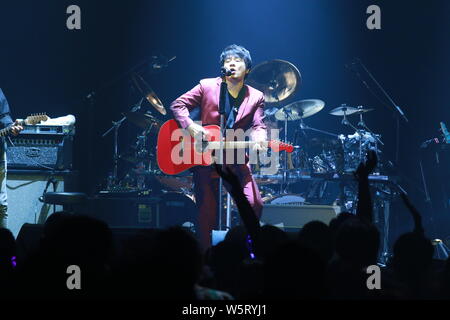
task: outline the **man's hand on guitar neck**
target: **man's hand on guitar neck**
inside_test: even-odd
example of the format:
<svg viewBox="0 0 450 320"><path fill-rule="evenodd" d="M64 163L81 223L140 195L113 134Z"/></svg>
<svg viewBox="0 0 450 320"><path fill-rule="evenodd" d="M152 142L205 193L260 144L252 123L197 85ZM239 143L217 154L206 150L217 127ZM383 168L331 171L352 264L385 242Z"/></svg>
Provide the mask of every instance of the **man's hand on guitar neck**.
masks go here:
<svg viewBox="0 0 450 320"><path fill-rule="evenodd" d="M206 129L199 125L195 123L192 123L186 128L191 136L194 138L198 137L201 138L201 135L199 134L207 135L207 133Z"/></svg>
<svg viewBox="0 0 450 320"><path fill-rule="evenodd" d="M263 140L255 140L253 145L252 147L253 151L267 151L268 147L267 146L267 142Z"/></svg>
<svg viewBox="0 0 450 320"><path fill-rule="evenodd" d="M21 131L24 129L19 123L20 123L19 120L15 120L15 122L11 125L10 130L11 128L11 133L15 136L17 136L20 132Z"/></svg>

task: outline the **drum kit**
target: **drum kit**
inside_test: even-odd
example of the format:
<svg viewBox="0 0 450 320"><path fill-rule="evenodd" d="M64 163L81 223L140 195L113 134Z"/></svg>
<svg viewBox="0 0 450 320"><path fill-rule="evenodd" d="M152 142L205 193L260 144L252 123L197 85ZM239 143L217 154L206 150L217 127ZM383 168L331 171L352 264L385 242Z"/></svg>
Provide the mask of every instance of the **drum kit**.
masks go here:
<svg viewBox="0 0 450 320"><path fill-rule="evenodd" d="M381 154L380 148L383 144L380 134L375 134L368 128L363 119L364 115L374 110L362 106L352 107L344 104L329 111L328 114L337 117L342 117L341 124L354 130L353 134L347 135L334 133L307 125L305 119L315 116L325 108L325 102L318 99L310 99L300 100L281 106L297 92L301 83L301 75L299 71L292 63L281 60L271 60L254 67L247 79L248 84L263 92L265 97L265 122L270 136L270 129L279 129L285 142L291 141L295 146L295 151L290 155L282 154L277 174L269 175L263 175L254 169L254 177L260 187L265 203L282 202L288 204L298 203L299 199L303 199L304 203L317 204L324 204L324 191L327 181L321 178L351 175L357 168L360 162L365 161L366 154L370 150L376 151L380 160ZM354 126L350 120L359 115L359 122ZM335 204L338 199L330 197L327 204ZM321 199L322 203L316 203L317 199ZM376 174L380 174L380 165ZM337 192L343 194L342 190Z"/></svg>
<svg viewBox="0 0 450 320"><path fill-rule="evenodd" d="M119 154L118 149L118 144L117 133L114 142L114 165L113 172L109 174L104 187L101 192L103 195L110 194L140 194L145 195L150 193L154 194L156 190L160 191L177 192L188 194L192 194L192 179L189 175L177 176L170 176L162 174L159 169L156 162L156 143L159 130L164 121L160 118L166 115L167 111L154 91L144 79L138 73L132 73L131 78L133 83L142 97L138 104L134 106L128 111L123 113L123 118L119 121L112 123L115 125L102 136L106 136L112 128L117 130L121 123L126 120L141 131L137 136L134 144L129 145L125 152ZM141 106L144 100L148 101L150 108L143 112ZM123 164L126 168L125 172L119 175L118 171L119 164Z"/></svg>
<svg viewBox="0 0 450 320"><path fill-rule="evenodd" d="M309 126L305 120L316 115L324 110L325 102L318 99L308 99L300 100L281 106L297 92L302 81L300 72L292 63L282 60L270 60L253 67L246 82L251 86L263 92L265 99L265 121L270 139L271 129L279 129L285 142L292 141L296 148L290 156L284 153L280 154L280 162L277 173L272 175L262 175L255 166L253 171L255 179L258 184L265 199L270 203L274 199L294 199L296 203L301 199L306 202L311 201L311 189L317 189L308 182L309 186L300 190L295 184L309 178L322 175L332 176L336 174L341 175L355 171L360 162L364 161L367 150L375 150L381 156L380 147L383 143L379 134L375 134L368 128L363 120L363 115L374 110L360 106L355 107L342 105L331 110L328 114L337 117L342 117L341 124L354 130L352 135L337 134ZM134 144L129 147L127 152L119 154L115 138L114 173L108 177L105 191L110 193L121 192L134 192L143 190L177 192L193 196L192 178L189 172L181 176L169 176L160 172L156 162L156 145L159 129L164 121L159 119L167 114L166 108L153 90L139 74L133 74L132 79L142 98L138 105L123 114L124 118L115 123L115 129L126 119L141 130ZM133 166L119 179L117 167L120 161L124 161ZM140 106L145 99L152 107L142 113ZM359 121L355 127L349 120L359 115Z"/></svg>

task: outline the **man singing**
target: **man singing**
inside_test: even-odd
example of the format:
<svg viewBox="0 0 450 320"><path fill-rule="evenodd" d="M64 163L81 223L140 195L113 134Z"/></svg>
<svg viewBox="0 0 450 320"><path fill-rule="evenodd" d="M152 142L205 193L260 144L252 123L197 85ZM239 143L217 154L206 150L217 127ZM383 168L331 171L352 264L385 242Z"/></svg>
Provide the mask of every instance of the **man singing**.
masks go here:
<svg viewBox="0 0 450 320"><path fill-rule="evenodd" d="M220 67L232 71L231 75L225 78L228 89L228 96L225 107L225 120L226 128L247 130L251 128L251 139L256 142L253 149L261 150L265 148L263 142L267 139L266 127L263 121L264 113L264 97L263 93L245 84L244 81L251 68L252 63L250 53L243 46L231 45L224 49L220 56ZM192 137L196 137L200 134L206 134L206 130L202 126L208 125L220 125L219 104L220 90L222 79L219 77L200 80L199 84L172 102L171 109L180 126L188 131ZM198 231L201 244L206 248L211 245L211 231L217 226L218 188L218 175L213 166L198 166L192 169L196 202L199 210L198 223ZM238 176L245 195L258 218L262 215L262 200L256 183L252 175L248 164L235 164L226 164L230 170ZM190 117L190 111L197 107L200 109L202 127L194 122ZM224 186L228 189L228 185L224 182Z"/></svg>

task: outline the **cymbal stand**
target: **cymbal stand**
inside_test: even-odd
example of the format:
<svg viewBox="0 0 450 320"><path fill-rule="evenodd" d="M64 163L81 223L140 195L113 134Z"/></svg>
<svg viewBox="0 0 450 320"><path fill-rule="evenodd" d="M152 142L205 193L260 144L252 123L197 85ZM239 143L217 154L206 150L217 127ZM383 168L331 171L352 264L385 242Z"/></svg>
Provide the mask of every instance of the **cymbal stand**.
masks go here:
<svg viewBox="0 0 450 320"><path fill-rule="evenodd" d="M105 132L102 136L102 138L106 137L113 129L114 131L114 146L113 167L113 176L111 177L112 181L111 181L113 186L116 186L118 178L118 162L119 158L118 145L118 131L121 125L127 118L125 115L123 118L118 121L112 121L113 126ZM131 112L134 112L140 109L143 99L141 99L140 102L132 107Z"/></svg>
<svg viewBox="0 0 450 320"><path fill-rule="evenodd" d="M357 132L358 132L358 129L350 123L347 119L345 107L344 108L343 112L344 112L343 118L341 122L341 124L350 126L352 128Z"/></svg>
<svg viewBox="0 0 450 320"><path fill-rule="evenodd" d="M300 128L303 130L309 130L321 133L332 136L333 137L337 138L340 136L337 134L335 134L327 131L314 128L304 124L303 119L301 116L300 121Z"/></svg>
<svg viewBox="0 0 450 320"><path fill-rule="evenodd" d="M379 153L378 144L383 145L385 145L384 144L378 135L375 134L368 128L363 119L363 114L361 111L359 115L360 117L360 119L357 125L358 127L363 128L371 134L371 136L375 138L375 150L377 153L378 154ZM362 162L363 158L361 147L360 148L360 159ZM358 109L362 109L362 106L358 106ZM360 146L362 142L360 140ZM362 135L361 138L362 140Z"/></svg>
<svg viewBox="0 0 450 320"><path fill-rule="evenodd" d="M300 120L300 125L299 127L301 131L303 138L304 145L302 147L305 160L306 160L305 163L308 167L307 168L311 173L313 170L312 161L310 161L309 154L309 140L305 130L309 127L305 125L303 121L303 117L301 117ZM295 141L293 142L297 144L297 142Z"/></svg>
<svg viewBox="0 0 450 320"><path fill-rule="evenodd" d="M378 135L375 134L368 128L363 119L363 114L361 111L360 116L360 120L357 125L358 126L363 128L369 132L377 141L379 143L382 145L384 145L384 144ZM358 109L362 109L362 106L358 106Z"/></svg>
<svg viewBox="0 0 450 320"><path fill-rule="evenodd" d="M287 189L286 191L288 178L287 175L287 156L285 153L284 157L283 166L283 177L282 182L280 188L280 194L285 193L287 193ZM284 110L285 116L284 141L286 143L288 143L288 117L292 119L290 112L286 110Z"/></svg>
<svg viewBox="0 0 450 320"><path fill-rule="evenodd" d="M154 167L152 162L154 161L153 152L154 151L149 148L149 141L148 137L150 134L150 133L154 126L153 122L144 132L143 147L143 153L144 153L147 158L148 156L147 166L146 170L149 172L155 173L154 172Z"/></svg>
<svg viewBox="0 0 450 320"><path fill-rule="evenodd" d="M118 150L118 132L119 128L123 122L128 117L124 116L123 118L118 121L113 121L113 126L105 132L102 136L103 137L104 137L110 133L113 129L114 131L114 145L113 166L113 173L112 180L111 182L113 186L116 186L118 178L118 161L119 157Z"/></svg>
<svg viewBox="0 0 450 320"><path fill-rule="evenodd" d="M361 163L362 159L362 134L359 132L362 130L360 130L354 126L347 120L346 109L345 105L343 105L343 118L341 122L341 124L350 126L351 128L355 130L359 137L359 160ZM345 153L345 150L344 151Z"/></svg>

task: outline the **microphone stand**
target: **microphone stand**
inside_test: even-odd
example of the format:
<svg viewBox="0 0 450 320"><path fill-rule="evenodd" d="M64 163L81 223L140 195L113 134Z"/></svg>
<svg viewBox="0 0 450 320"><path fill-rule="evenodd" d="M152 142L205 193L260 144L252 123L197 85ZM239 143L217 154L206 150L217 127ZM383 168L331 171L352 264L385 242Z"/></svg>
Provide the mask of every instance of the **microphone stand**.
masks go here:
<svg viewBox="0 0 450 320"><path fill-rule="evenodd" d="M220 137L219 148L219 163L222 167L222 170L225 171L225 165L223 159L223 137L225 137L225 106L228 88L226 81L226 73L222 69L222 80L220 88L219 108L220 122L220 134L219 139ZM222 195L223 191L223 179L219 175L219 208L218 212L219 216L219 230L222 230L223 199ZM227 208L227 224L228 222L228 213L230 209L228 205ZM229 205L228 197L230 196L227 192L227 203Z"/></svg>
<svg viewBox="0 0 450 320"><path fill-rule="evenodd" d="M397 111L397 112L393 111L397 115L396 120L396 154L395 159L396 157L396 163L398 163L399 159L399 150L400 128L400 120L399 122L400 116L404 121L408 123L409 121L402 110L393 100L389 95L378 82L370 72L365 66L359 58L356 58L357 61L382 92L385 96L389 100L391 104L393 109Z"/></svg>
<svg viewBox="0 0 450 320"><path fill-rule="evenodd" d="M102 138L106 137L113 129L114 131L114 155L113 159L114 163L113 168L113 180L112 182L115 187L116 185L118 174L118 161L119 157L118 152L118 132L119 128L121 125L127 118L126 116L122 116L124 117L118 121L112 121L113 125L112 127L105 132L102 136ZM140 109L144 98L141 98L140 102L134 106L132 107L131 112L135 112Z"/></svg>

